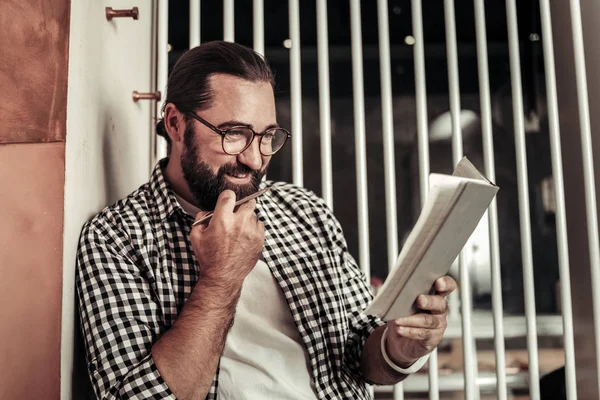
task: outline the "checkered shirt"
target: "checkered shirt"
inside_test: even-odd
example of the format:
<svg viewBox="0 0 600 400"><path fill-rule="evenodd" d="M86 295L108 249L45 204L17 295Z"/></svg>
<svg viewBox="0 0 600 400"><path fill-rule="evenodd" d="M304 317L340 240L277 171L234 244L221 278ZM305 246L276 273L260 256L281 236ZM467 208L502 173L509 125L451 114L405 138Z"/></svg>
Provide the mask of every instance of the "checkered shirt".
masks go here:
<svg viewBox="0 0 600 400"><path fill-rule="evenodd" d="M151 353L151 346L175 321L199 277L198 265L189 240L193 219L179 205L164 179L162 169L166 164L166 158L156 166L149 182L124 199L105 209L84 226L78 249L76 286L88 363L88 370L96 395L102 399L176 399L157 369ZM267 181L260 185L274 188L259 199L255 213L265 226L264 259L282 289L307 352L318 399L369 399L365 380L360 371L360 354L367 337L382 321L361 312L372 299L363 275L348 250L339 224L323 201L309 191L289 184ZM218 368L206 399L217 399Z"/></svg>

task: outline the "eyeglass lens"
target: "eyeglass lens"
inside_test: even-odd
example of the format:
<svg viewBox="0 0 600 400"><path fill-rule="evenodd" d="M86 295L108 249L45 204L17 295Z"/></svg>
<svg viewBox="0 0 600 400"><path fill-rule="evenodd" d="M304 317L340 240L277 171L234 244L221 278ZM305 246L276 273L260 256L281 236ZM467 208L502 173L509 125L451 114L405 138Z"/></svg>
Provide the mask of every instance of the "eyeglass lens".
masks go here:
<svg viewBox="0 0 600 400"><path fill-rule="evenodd" d="M223 147L224 151L230 154L238 154L245 150L245 149L253 138L253 131L248 128L240 127L228 130L223 139ZM287 139L287 132L281 129L272 129L263 133L260 137L260 152L264 155L271 155L278 151L284 144Z"/></svg>

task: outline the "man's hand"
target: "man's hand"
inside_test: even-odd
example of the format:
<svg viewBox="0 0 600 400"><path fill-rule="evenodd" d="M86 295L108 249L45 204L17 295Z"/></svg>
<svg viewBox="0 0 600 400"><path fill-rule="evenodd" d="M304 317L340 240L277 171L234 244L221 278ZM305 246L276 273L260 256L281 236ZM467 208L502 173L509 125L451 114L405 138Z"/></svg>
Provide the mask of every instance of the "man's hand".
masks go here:
<svg viewBox="0 0 600 400"><path fill-rule="evenodd" d="M230 190L224 190L219 196L212 219L205 224L201 224L193 228L190 237L193 249L199 263L201 279L208 280L220 286L235 290L240 289L245 278L254 267L262 251L264 243L264 225L257 218L254 212L256 201L252 200L240 206L234 211L236 197L234 192Z"/></svg>
<svg viewBox="0 0 600 400"><path fill-rule="evenodd" d="M166 333L153 344L152 355L157 368L163 378L178 399L204 399L210 390L224 346L228 331L231 326L244 279L255 265L262 251L264 239L264 227L254 214L255 200L242 205L234 212L235 192L226 189L219 197L214 214L210 222L198 225L192 229L190 236L191 243L199 264L201 278L188 298L177 319Z"/></svg>
<svg viewBox="0 0 600 400"><path fill-rule="evenodd" d="M448 306L445 297L457 288L456 281L448 275L436 280L434 285L437 295L420 295L416 301L417 307L425 312L391 321L387 324L388 330L386 340L386 352L394 363L403 368L408 367L417 360L434 350L440 343L447 325Z"/></svg>

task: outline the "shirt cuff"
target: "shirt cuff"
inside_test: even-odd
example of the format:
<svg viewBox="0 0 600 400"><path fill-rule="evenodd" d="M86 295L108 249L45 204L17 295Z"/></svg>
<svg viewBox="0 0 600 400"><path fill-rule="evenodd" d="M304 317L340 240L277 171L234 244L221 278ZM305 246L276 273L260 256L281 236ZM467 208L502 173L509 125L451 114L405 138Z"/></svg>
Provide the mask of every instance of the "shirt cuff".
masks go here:
<svg viewBox="0 0 600 400"><path fill-rule="evenodd" d="M407 368L402 368L395 364L390 358L387 353L385 344L387 335L388 327L387 329L387 325L381 337L381 352L384 359L389 366L396 371L401 373L407 375L414 373L420 370L427 361L428 361L430 354L428 354L420 358Z"/></svg>

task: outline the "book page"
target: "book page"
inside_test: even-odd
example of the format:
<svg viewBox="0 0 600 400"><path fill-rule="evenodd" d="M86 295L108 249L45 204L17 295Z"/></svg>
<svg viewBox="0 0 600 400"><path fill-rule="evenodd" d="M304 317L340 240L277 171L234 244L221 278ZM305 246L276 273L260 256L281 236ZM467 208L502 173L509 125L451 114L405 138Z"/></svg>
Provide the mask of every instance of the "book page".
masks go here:
<svg viewBox="0 0 600 400"><path fill-rule="evenodd" d="M498 188L485 179L466 158L459 173L464 173L467 177L434 174L430 176L430 191L419 218L402 249L395 265L376 297L365 312L369 314L379 315L386 321L415 313L414 302L420 293L428 293L435 280L447 273L450 267L462 249L497 192Z"/></svg>
<svg viewBox="0 0 600 400"><path fill-rule="evenodd" d="M457 176L479 180L483 180L492 184L494 184L487 179L484 175L480 173L470 161L465 157L463 157L456 167L453 173L453 176Z"/></svg>
<svg viewBox="0 0 600 400"><path fill-rule="evenodd" d="M449 210L456 201L459 195L460 178L454 178L448 175L430 174L430 190L426 201L415 226L409 235L400 253L395 267L384 283L368 311L378 315L387 311L398 296L403 287L432 241L436 233L446 218Z"/></svg>

